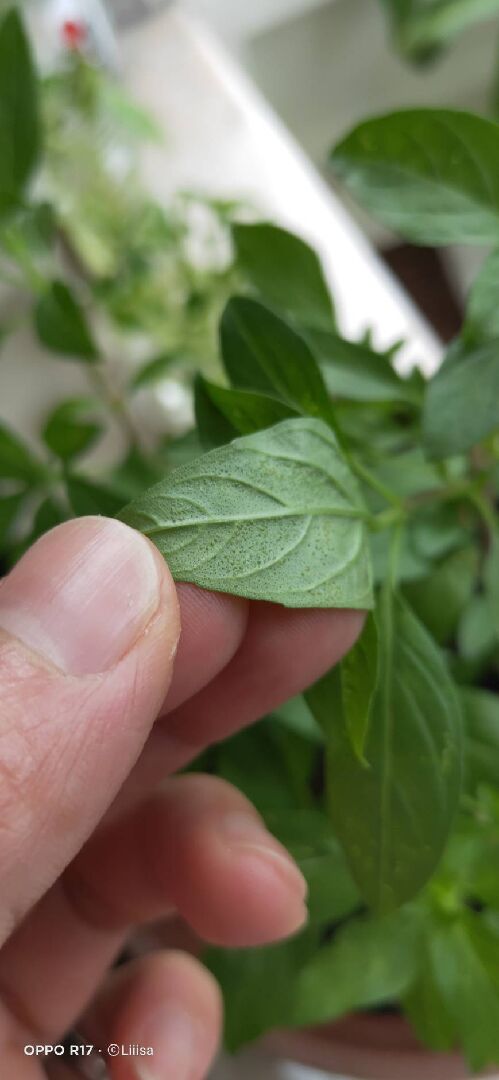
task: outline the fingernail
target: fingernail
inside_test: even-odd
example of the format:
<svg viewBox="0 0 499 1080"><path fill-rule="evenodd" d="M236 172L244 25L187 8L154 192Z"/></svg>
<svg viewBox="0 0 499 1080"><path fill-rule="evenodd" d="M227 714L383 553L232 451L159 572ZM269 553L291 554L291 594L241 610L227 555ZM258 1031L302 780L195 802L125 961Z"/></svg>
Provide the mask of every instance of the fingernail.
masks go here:
<svg viewBox="0 0 499 1080"><path fill-rule="evenodd" d="M305 900L307 893L307 884L302 874L286 850L265 828L253 815L242 812L227 815L222 821L219 834L225 844L237 855L246 854L255 855L265 860L285 884L301 901Z"/></svg>
<svg viewBox="0 0 499 1080"><path fill-rule="evenodd" d="M0 586L0 628L11 634L66 673L76 676L104 672L120 660L134 644L147 625L159 604L159 571L149 544L137 533L120 522L105 518L89 517L65 523L44 536L28 551Z"/></svg>
<svg viewBox="0 0 499 1080"><path fill-rule="evenodd" d="M188 1013L173 1005L169 1007L165 1005L161 1010L151 1015L140 1031L138 1037L138 1045L146 1049L150 1047L153 1052L151 1056L144 1056L136 1062L135 1069L138 1080L163 1080L167 1077L177 1080L191 1080L198 1055L197 1050L198 1034L195 1023Z"/></svg>

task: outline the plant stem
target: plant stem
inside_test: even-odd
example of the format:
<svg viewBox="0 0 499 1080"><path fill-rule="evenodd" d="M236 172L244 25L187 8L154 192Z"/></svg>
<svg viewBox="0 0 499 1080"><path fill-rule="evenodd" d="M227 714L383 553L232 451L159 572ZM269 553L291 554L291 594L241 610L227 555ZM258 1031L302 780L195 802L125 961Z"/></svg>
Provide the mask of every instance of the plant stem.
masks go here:
<svg viewBox="0 0 499 1080"><path fill-rule="evenodd" d="M364 466L354 458L350 457L350 464L352 469L358 477L360 479L380 495L384 500L400 510L403 505L402 500L392 492L374 475Z"/></svg>
<svg viewBox="0 0 499 1080"><path fill-rule="evenodd" d="M119 395L115 393L109 384L101 364L87 364L86 369L90 381L96 393L116 419L129 445L142 450L140 438L124 401Z"/></svg>
<svg viewBox="0 0 499 1080"><path fill-rule="evenodd" d="M402 523L399 523L394 530L390 548L388 570L388 580L392 590L396 589L398 568L403 531Z"/></svg>
<svg viewBox="0 0 499 1080"><path fill-rule="evenodd" d="M402 505L396 507L390 508L373 516L370 521L370 527L373 531L378 532L396 526L402 525L406 519L406 514Z"/></svg>

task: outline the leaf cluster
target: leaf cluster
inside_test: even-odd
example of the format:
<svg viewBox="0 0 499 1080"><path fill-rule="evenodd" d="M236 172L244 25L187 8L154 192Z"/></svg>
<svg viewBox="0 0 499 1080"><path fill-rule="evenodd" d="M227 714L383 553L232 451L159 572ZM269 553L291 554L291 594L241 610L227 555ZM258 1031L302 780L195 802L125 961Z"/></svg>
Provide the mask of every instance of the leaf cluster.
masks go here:
<svg viewBox="0 0 499 1080"><path fill-rule="evenodd" d="M330 415L317 382L312 393L317 414L333 428L371 514L369 526L376 601L360 640L343 663L277 716L264 720L251 748L261 752L245 778L241 755L244 734L222 749L216 768L237 780L257 802L272 829L292 849L309 881L311 920L308 928L294 943L248 954L211 951L209 961L225 987L228 1043L234 1048L272 1025L319 1023L352 1010L397 1003L427 1045L441 1052L459 1046L474 1070L499 1061L499 798L498 480L498 403L497 251L488 254L471 291L461 332L436 375L423 385L416 375L401 380L390 356L375 355L370 344L341 343L337 329L311 328L287 313L286 322L302 339L300 371L318 369L327 385ZM496 243L499 126L461 111L412 110L366 121L343 139L332 153L332 166L350 190L376 217L416 243ZM241 431L240 394L269 394L303 414L309 407L291 384L283 385L275 354L279 333L263 346L248 318L248 302L232 301L222 321L222 354L234 391L202 385L197 418L206 441L231 437L226 422ZM286 754L276 758L276 746L286 739ZM245 347L244 375L236 366ZM267 312L259 324L263 339ZM217 430L216 409L224 419Z"/></svg>

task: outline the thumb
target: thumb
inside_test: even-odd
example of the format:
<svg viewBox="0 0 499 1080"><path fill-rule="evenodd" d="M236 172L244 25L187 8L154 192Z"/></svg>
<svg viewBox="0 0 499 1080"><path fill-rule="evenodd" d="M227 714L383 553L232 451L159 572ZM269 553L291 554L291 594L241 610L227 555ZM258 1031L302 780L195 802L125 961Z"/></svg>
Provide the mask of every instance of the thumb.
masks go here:
<svg viewBox="0 0 499 1080"><path fill-rule="evenodd" d="M47 534L32 547L0 585L0 943L24 914L52 883L92 831L134 764L168 690L179 631L179 613L174 583L165 563L148 541L120 522L94 517L67 522Z"/></svg>

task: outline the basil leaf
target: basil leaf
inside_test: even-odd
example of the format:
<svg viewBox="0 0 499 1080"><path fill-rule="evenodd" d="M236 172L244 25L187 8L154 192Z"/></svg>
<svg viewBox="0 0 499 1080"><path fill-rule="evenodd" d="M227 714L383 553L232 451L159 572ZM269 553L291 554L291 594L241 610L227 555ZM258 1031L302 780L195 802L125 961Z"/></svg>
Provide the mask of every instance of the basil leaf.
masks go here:
<svg viewBox="0 0 499 1080"><path fill-rule="evenodd" d="M342 696L341 674L340 667L336 665L312 686L306 690L304 696L313 716L323 733L327 742L337 739L338 729L345 731Z"/></svg>
<svg viewBox="0 0 499 1080"><path fill-rule="evenodd" d="M492 532L489 549L483 567L483 584L489 608L492 626L494 630L497 642L499 639L499 528L497 524L495 528Z"/></svg>
<svg viewBox="0 0 499 1080"><path fill-rule="evenodd" d="M415 613L439 644L447 643L455 632L461 615L472 596L478 569L477 552L472 548L465 548L453 553L440 564L435 566L422 580L404 585L404 594Z"/></svg>
<svg viewBox="0 0 499 1080"><path fill-rule="evenodd" d="M42 502L38 508L28 540L26 547L31 546L36 540L47 532L67 519L68 515L64 512L57 502L49 497Z"/></svg>
<svg viewBox="0 0 499 1080"><path fill-rule="evenodd" d="M38 155L40 139L36 77L30 48L20 16L15 10L10 10L0 23L0 213L10 209L17 202L35 166Z"/></svg>
<svg viewBox="0 0 499 1080"><path fill-rule="evenodd" d="M268 719L257 725L254 730L241 732L224 742L217 750L217 774L239 789L266 818L270 811L285 810L287 814L300 806L306 807L310 802L309 784L315 760L315 748L313 744L295 735L289 737L291 746L294 737L298 746L300 773L298 777L292 761L290 769L285 756L281 751L282 743L274 737L276 733Z"/></svg>
<svg viewBox="0 0 499 1080"><path fill-rule="evenodd" d="M177 361L178 357L174 354L170 353L162 353L143 364L131 379L130 386L131 390L136 390L155 385L168 375L173 364Z"/></svg>
<svg viewBox="0 0 499 1080"><path fill-rule="evenodd" d="M487 783L494 788L499 787L499 699L497 695L484 690L467 688L460 691L465 727L465 775L468 790L476 791L480 784Z"/></svg>
<svg viewBox="0 0 499 1080"><path fill-rule="evenodd" d="M497 643L497 638L488 596L481 593L473 596L463 612L459 624L457 632L457 639L459 654L466 660L472 661L481 660L491 653Z"/></svg>
<svg viewBox="0 0 499 1080"><path fill-rule="evenodd" d="M333 1020L353 1010L363 1009L391 1002L407 990L415 978L418 968L421 928L419 914L410 907L380 919L359 919L339 930L333 941L320 949L298 974L296 979L293 1023L297 1025L314 1024Z"/></svg>
<svg viewBox="0 0 499 1080"><path fill-rule="evenodd" d="M228 303L221 319L221 342L223 362L230 381L236 388L277 395L290 406L307 415L319 417L332 424L332 407L323 378L313 355L305 341L294 329L272 311L253 299L242 297L234 297Z"/></svg>
<svg viewBox="0 0 499 1080"><path fill-rule="evenodd" d="M466 112L440 109L415 109L397 112L362 123L337 144L332 155L332 163L336 173L346 184L352 195L388 227L415 242L436 245L456 243L481 243L489 245L499 239L499 126L492 121Z"/></svg>
<svg viewBox="0 0 499 1080"><path fill-rule="evenodd" d="M303 695L300 695L289 700L279 707L272 715L278 722L286 728L295 733L303 736L316 744L322 745L323 740L321 731L308 706Z"/></svg>
<svg viewBox="0 0 499 1080"><path fill-rule="evenodd" d="M422 390L419 377L401 378L393 368L390 355L377 352L363 343L349 341L331 332L312 331L307 329L304 336L322 367L324 377L328 390L333 397L359 401L376 402L382 404L401 402L416 406L422 403Z"/></svg>
<svg viewBox="0 0 499 1080"><path fill-rule="evenodd" d="M36 485L45 475L45 470L43 464L37 460L29 448L16 433L0 422L0 479L18 480L29 486Z"/></svg>
<svg viewBox="0 0 499 1080"><path fill-rule="evenodd" d="M449 349L443 365L436 375L429 381L423 412L423 439L429 455L434 458L441 458L466 451L490 435L499 425L499 339L493 339L480 345L468 346L465 341L458 339Z"/></svg>
<svg viewBox="0 0 499 1080"><path fill-rule="evenodd" d="M330 823L325 815L316 810L299 809L293 808L264 814L268 828L287 849L293 857L305 878L308 888L307 904L310 924L323 924L342 919L356 909L360 903L358 890L347 867L343 853L335 837Z"/></svg>
<svg viewBox="0 0 499 1080"><path fill-rule="evenodd" d="M236 390L215 385L199 375L195 384L195 406L197 423L204 441L209 445L221 445L231 440L238 434L249 434L273 426L283 420L298 415L295 410L273 397L244 390Z"/></svg>
<svg viewBox="0 0 499 1080"><path fill-rule="evenodd" d="M460 919L436 929L430 941L433 974L435 981L470 1066L475 1072L499 1060L499 981L497 973L499 969L499 940L483 922L479 923L474 915L462 915Z"/></svg>
<svg viewBox="0 0 499 1080"><path fill-rule="evenodd" d="M418 552L414 547L412 541L412 531L410 527L403 532L400 548L397 571L399 583L404 583L421 580L430 572L431 564L428 559ZM389 533L382 531L372 533L370 540L371 554L373 565L373 572L375 584L382 584L386 579L389 573L390 549L392 529Z"/></svg>
<svg viewBox="0 0 499 1080"><path fill-rule="evenodd" d="M421 968L418 978L403 999L403 1009L418 1037L426 1045L436 1051L442 1052L451 1050L455 1047L456 1037L455 1024L450 1016L444 999L438 987L430 957L425 949L424 957L421 964Z"/></svg>
<svg viewBox="0 0 499 1080"><path fill-rule="evenodd" d="M67 462L87 451L92 447L103 432L103 427L92 419L96 405L95 401L84 399L72 399L64 402L56 407L50 415L43 430L43 439L48 448L63 461Z"/></svg>
<svg viewBox="0 0 499 1080"><path fill-rule="evenodd" d="M296 975L305 961L319 946L318 932L313 928L308 928L297 937L281 944L258 948L233 950L212 948L203 953L203 961L218 981L222 990L224 1001L224 1043L231 1054L269 1029L288 1024L291 1015Z"/></svg>
<svg viewBox="0 0 499 1080"><path fill-rule="evenodd" d="M473 283L468 300L465 323L462 332L462 337L471 344L475 344L490 340L499 340L499 307L497 301L499 290L499 250L491 253L481 267Z"/></svg>
<svg viewBox="0 0 499 1080"><path fill-rule="evenodd" d="M150 536L166 559L176 580L187 580L206 588L298 607L370 607L372 603L370 566L365 524L366 513L354 478L332 432L318 420L297 419L285 421L268 430L238 439L176 470L163 481L132 502L120 515L121 519Z"/></svg>
<svg viewBox="0 0 499 1080"><path fill-rule="evenodd" d="M195 377L194 388L194 404L197 433L200 439L203 449L208 450L221 446L234 440L238 433L234 425L227 417L224 411L217 406L208 390L207 382L201 375Z"/></svg>
<svg viewBox="0 0 499 1080"><path fill-rule="evenodd" d="M254 224L235 224L232 229L237 261L243 273L261 296L264 301L290 315L303 325L331 328L334 323L334 311L333 304L320 261L314 250L299 237L272 224L258 223Z"/></svg>
<svg viewBox="0 0 499 1080"><path fill-rule="evenodd" d="M336 833L344 849L353 874L367 902L376 910L387 911L409 899L423 887L440 859L452 825L460 792L463 739L458 698L442 658L430 636L403 600L386 586L382 592L377 619L379 664L377 685L370 707L369 726L364 751L366 766L359 763L341 723L333 720L328 746L327 779L329 808ZM331 710L336 711L337 696L332 695ZM313 698L306 696L313 709Z"/></svg>
<svg viewBox="0 0 499 1080"><path fill-rule="evenodd" d="M13 525L21 509L25 495L25 491L9 495L2 495L0 498L0 550L8 539Z"/></svg>
<svg viewBox="0 0 499 1080"><path fill-rule="evenodd" d="M76 516L98 515L115 516L122 505L122 494L113 489L110 485L91 480L85 477L72 474L66 477L66 486L68 498L73 511Z"/></svg>
<svg viewBox="0 0 499 1080"><path fill-rule="evenodd" d="M378 676L378 639L375 618L370 614L360 637L340 665L341 681L342 709L347 732L354 750L358 757L362 761L368 732L371 706Z"/></svg>
<svg viewBox="0 0 499 1080"><path fill-rule="evenodd" d="M84 313L72 292L63 281L54 281L40 298L36 306L34 315L36 328L39 339L45 347L67 358L95 362L97 358L97 350L92 338Z"/></svg>
<svg viewBox="0 0 499 1080"><path fill-rule="evenodd" d="M146 457L137 447L131 447L124 458L111 472L109 477L113 490L122 492L122 499L129 499L140 493L157 481L165 474L165 465L154 458ZM198 454L202 450L198 448Z"/></svg>
<svg viewBox="0 0 499 1080"><path fill-rule="evenodd" d="M411 545L416 553L422 557L432 560L440 559L460 548L466 548L470 560L470 542L472 538L470 527L458 519L454 505L437 502L433 505L429 504L426 508L421 508L410 527L410 533ZM430 479L432 466L425 484L419 485L419 494L423 489L426 493L437 488L441 488L441 483L433 484ZM399 468L404 467L399 459Z"/></svg>
<svg viewBox="0 0 499 1080"><path fill-rule="evenodd" d="M395 22L398 30L397 39L399 46L413 58L424 58L429 51L446 44L467 28L499 13L499 0L430 0L430 2L402 3L398 0L382 0L387 7L396 9L399 13L398 22L395 15Z"/></svg>

